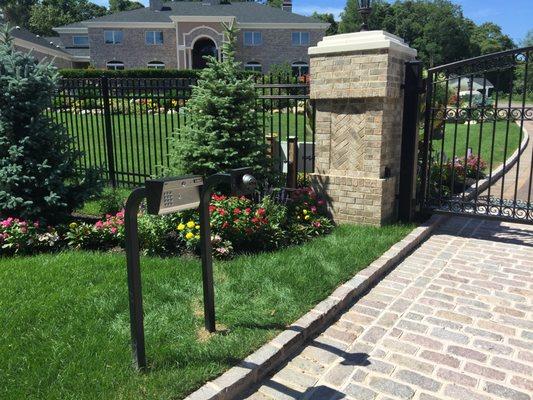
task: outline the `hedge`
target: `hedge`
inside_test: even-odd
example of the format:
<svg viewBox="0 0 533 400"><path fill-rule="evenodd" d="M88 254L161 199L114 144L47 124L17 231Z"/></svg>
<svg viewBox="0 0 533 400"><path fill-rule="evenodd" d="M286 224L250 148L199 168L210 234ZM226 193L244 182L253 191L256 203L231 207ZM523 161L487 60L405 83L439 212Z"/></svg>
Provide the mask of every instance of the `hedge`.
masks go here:
<svg viewBox="0 0 533 400"><path fill-rule="evenodd" d="M198 71L194 70L159 69L153 69L144 68L140 69L111 70L97 69L62 69L58 71L61 76L67 78L96 78L100 77L119 78L196 78L198 75Z"/></svg>

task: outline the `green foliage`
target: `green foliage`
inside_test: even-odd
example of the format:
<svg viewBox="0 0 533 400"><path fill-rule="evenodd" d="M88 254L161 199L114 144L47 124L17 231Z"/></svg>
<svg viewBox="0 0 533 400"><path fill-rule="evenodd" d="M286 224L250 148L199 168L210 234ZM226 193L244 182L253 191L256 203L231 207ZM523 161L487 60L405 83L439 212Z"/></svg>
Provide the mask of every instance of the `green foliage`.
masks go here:
<svg viewBox="0 0 533 400"><path fill-rule="evenodd" d="M527 47L533 46L533 29L532 29L527 32L527 33L520 46Z"/></svg>
<svg viewBox="0 0 533 400"><path fill-rule="evenodd" d="M244 77L239 63L234 60L236 31L234 27L226 26L226 40L223 47L223 60L219 61L212 57L208 57L208 67L202 70L196 85L192 88L192 96L185 107L189 123L173 137L169 154L169 172L174 174L187 173L206 175L238 167L249 166L260 176L265 174L266 160L262 132L255 111L257 104L257 97L252 76Z"/></svg>
<svg viewBox="0 0 533 400"><path fill-rule="evenodd" d="M338 24L336 20L335 22L334 15L330 13L319 13L315 12L310 16L320 21L331 24L330 25L329 27L326 31L326 36L329 36L334 35L338 33Z"/></svg>
<svg viewBox="0 0 533 400"><path fill-rule="evenodd" d="M139 2L135 1L127 0L110 0L109 3L109 11L112 13L133 10L144 7L144 5Z"/></svg>
<svg viewBox="0 0 533 400"><path fill-rule="evenodd" d="M514 42L509 36L502 33L501 27L496 24L491 22L487 22L477 26L474 25L471 34L471 39L473 56L494 53L514 48L515 46Z"/></svg>
<svg viewBox="0 0 533 400"><path fill-rule="evenodd" d="M282 79L285 77L291 77L292 75L292 69L290 64L288 63L282 63L280 64L272 64L269 69L269 73L267 76L270 80L274 80L273 83L278 83L280 78Z"/></svg>
<svg viewBox="0 0 533 400"><path fill-rule="evenodd" d="M124 199L121 192L112 188L108 188L103 191L99 200L99 210L100 214L114 214L118 212L124 208Z"/></svg>
<svg viewBox="0 0 533 400"><path fill-rule="evenodd" d="M50 100L56 88L57 76L54 67L48 64L39 64L30 54L18 52L13 49L12 40L7 29L2 35L6 37L0 46L0 214L9 217L19 217L31 220L37 219L55 221L62 219L75 208L81 205L97 187L95 180L90 176L82 176L75 168L78 153L71 150L69 137L62 126L55 123L45 115L44 111L50 104Z"/></svg>
<svg viewBox="0 0 533 400"><path fill-rule="evenodd" d="M54 27L102 16L108 13L106 8L98 5L87 0L45 0L34 3L30 10L29 27L34 33L44 35L53 35L56 33L51 29Z"/></svg>
<svg viewBox="0 0 533 400"><path fill-rule="evenodd" d="M418 0L396 1L390 4L382 0L373 1L373 11L369 19L369 26L371 30L382 29L401 37L412 47L418 50L419 56L426 66L430 67L512 47L512 40L501 32L501 28L494 23L487 23L477 26L470 20L464 17L461 6L454 4L449 0ZM348 0L345 10L342 14L339 29L341 33L358 31L361 24L361 18L357 10L357 0Z"/></svg>
<svg viewBox="0 0 533 400"><path fill-rule="evenodd" d="M66 78L96 78L100 77L121 78L196 78L198 75L198 71L194 70L153 69L139 68L137 69L115 70L87 69L62 69L58 71L59 75Z"/></svg>
<svg viewBox="0 0 533 400"><path fill-rule="evenodd" d="M0 10L3 15L3 19L7 22L12 25L17 25L25 28L29 28L30 10L32 5L36 4L37 0L0 0Z"/></svg>

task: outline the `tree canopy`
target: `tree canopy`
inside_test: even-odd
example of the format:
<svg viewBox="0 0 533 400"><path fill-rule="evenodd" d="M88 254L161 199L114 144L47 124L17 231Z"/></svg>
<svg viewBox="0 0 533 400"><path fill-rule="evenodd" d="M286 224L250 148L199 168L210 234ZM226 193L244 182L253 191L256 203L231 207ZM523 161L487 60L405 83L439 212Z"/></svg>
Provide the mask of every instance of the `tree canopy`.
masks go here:
<svg viewBox="0 0 533 400"><path fill-rule="evenodd" d="M335 22L334 15L330 13L320 13L314 12L311 16L314 18L319 20L330 24L329 28L327 29L326 34L327 36L334 35L338 33L338 24L336 20Z"/></svg>
<svg viewBox="0 0 533 400"><path fill-rule="evenodd" d="M493 23L485 23L478 26L472 21L464 16L460 5L455 4L448 0L416 0L396 1L390 4L382 0L376 0L373 4L373 11L369 19L369 29L382 29L401 37L411 46L418 50L419 56L426 66L433 66L455 61L483 54L500 51L514 47L514 43L507 35L503 34L500 27ZM358 12L356 0L348 0L339 25L339 32L344 33L358 31L362 22Z"/></svg>

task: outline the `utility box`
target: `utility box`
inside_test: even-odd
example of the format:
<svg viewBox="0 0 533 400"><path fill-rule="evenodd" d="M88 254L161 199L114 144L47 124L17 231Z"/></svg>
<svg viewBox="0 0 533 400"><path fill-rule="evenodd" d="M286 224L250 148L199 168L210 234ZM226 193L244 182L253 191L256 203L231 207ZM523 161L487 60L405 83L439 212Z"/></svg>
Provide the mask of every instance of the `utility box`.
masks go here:
<svg viewBox="0 0 533 400"><path fill-rule="evenodd" d="M147 213L155 215L161 215L197 208L200 203L200 196L203 180L202 176L186 175L188 176L174 177L162 179L150 180L145 181L147 208Z"/></svg>

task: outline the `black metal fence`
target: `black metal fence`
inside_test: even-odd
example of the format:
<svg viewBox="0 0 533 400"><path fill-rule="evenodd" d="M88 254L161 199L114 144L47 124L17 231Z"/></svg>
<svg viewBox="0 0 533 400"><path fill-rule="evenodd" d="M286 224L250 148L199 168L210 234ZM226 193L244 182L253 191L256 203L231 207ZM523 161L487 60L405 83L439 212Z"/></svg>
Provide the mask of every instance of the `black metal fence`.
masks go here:
<svg viewBox="0 0 533 400"><path fill-rule="evenodd" d="M533 118L533 82L532 65L533 47L497 53L433 68L428 71L424 119L424 134L421 149L421 177L420 194L421 206L434 212L460 214L505 220L533 223L533 145L530 137Z"/></svg>
<svg viewBox="0 0 533 400"><path fill-rule="evenodd" d="M63 78L48 112L53 120L64 125L71 136L73 148L82 152L78 165L80 169L98 168L109 183L114 186L131 186L143 183L146 178L160 175L163 167L168 166L169 140L173 135L179 136L180 129L188 124L188 119L185 107L197 79L191 78L101 78ZM294 187L299 176L305 177L314 170L315 114L314 106L309 99L309 82L289 76L258 76L255 83L258 99L255 111L263 132L263 141L268 144L265 156L270 158L272 167L287 177L287 186Z"/></svg>

